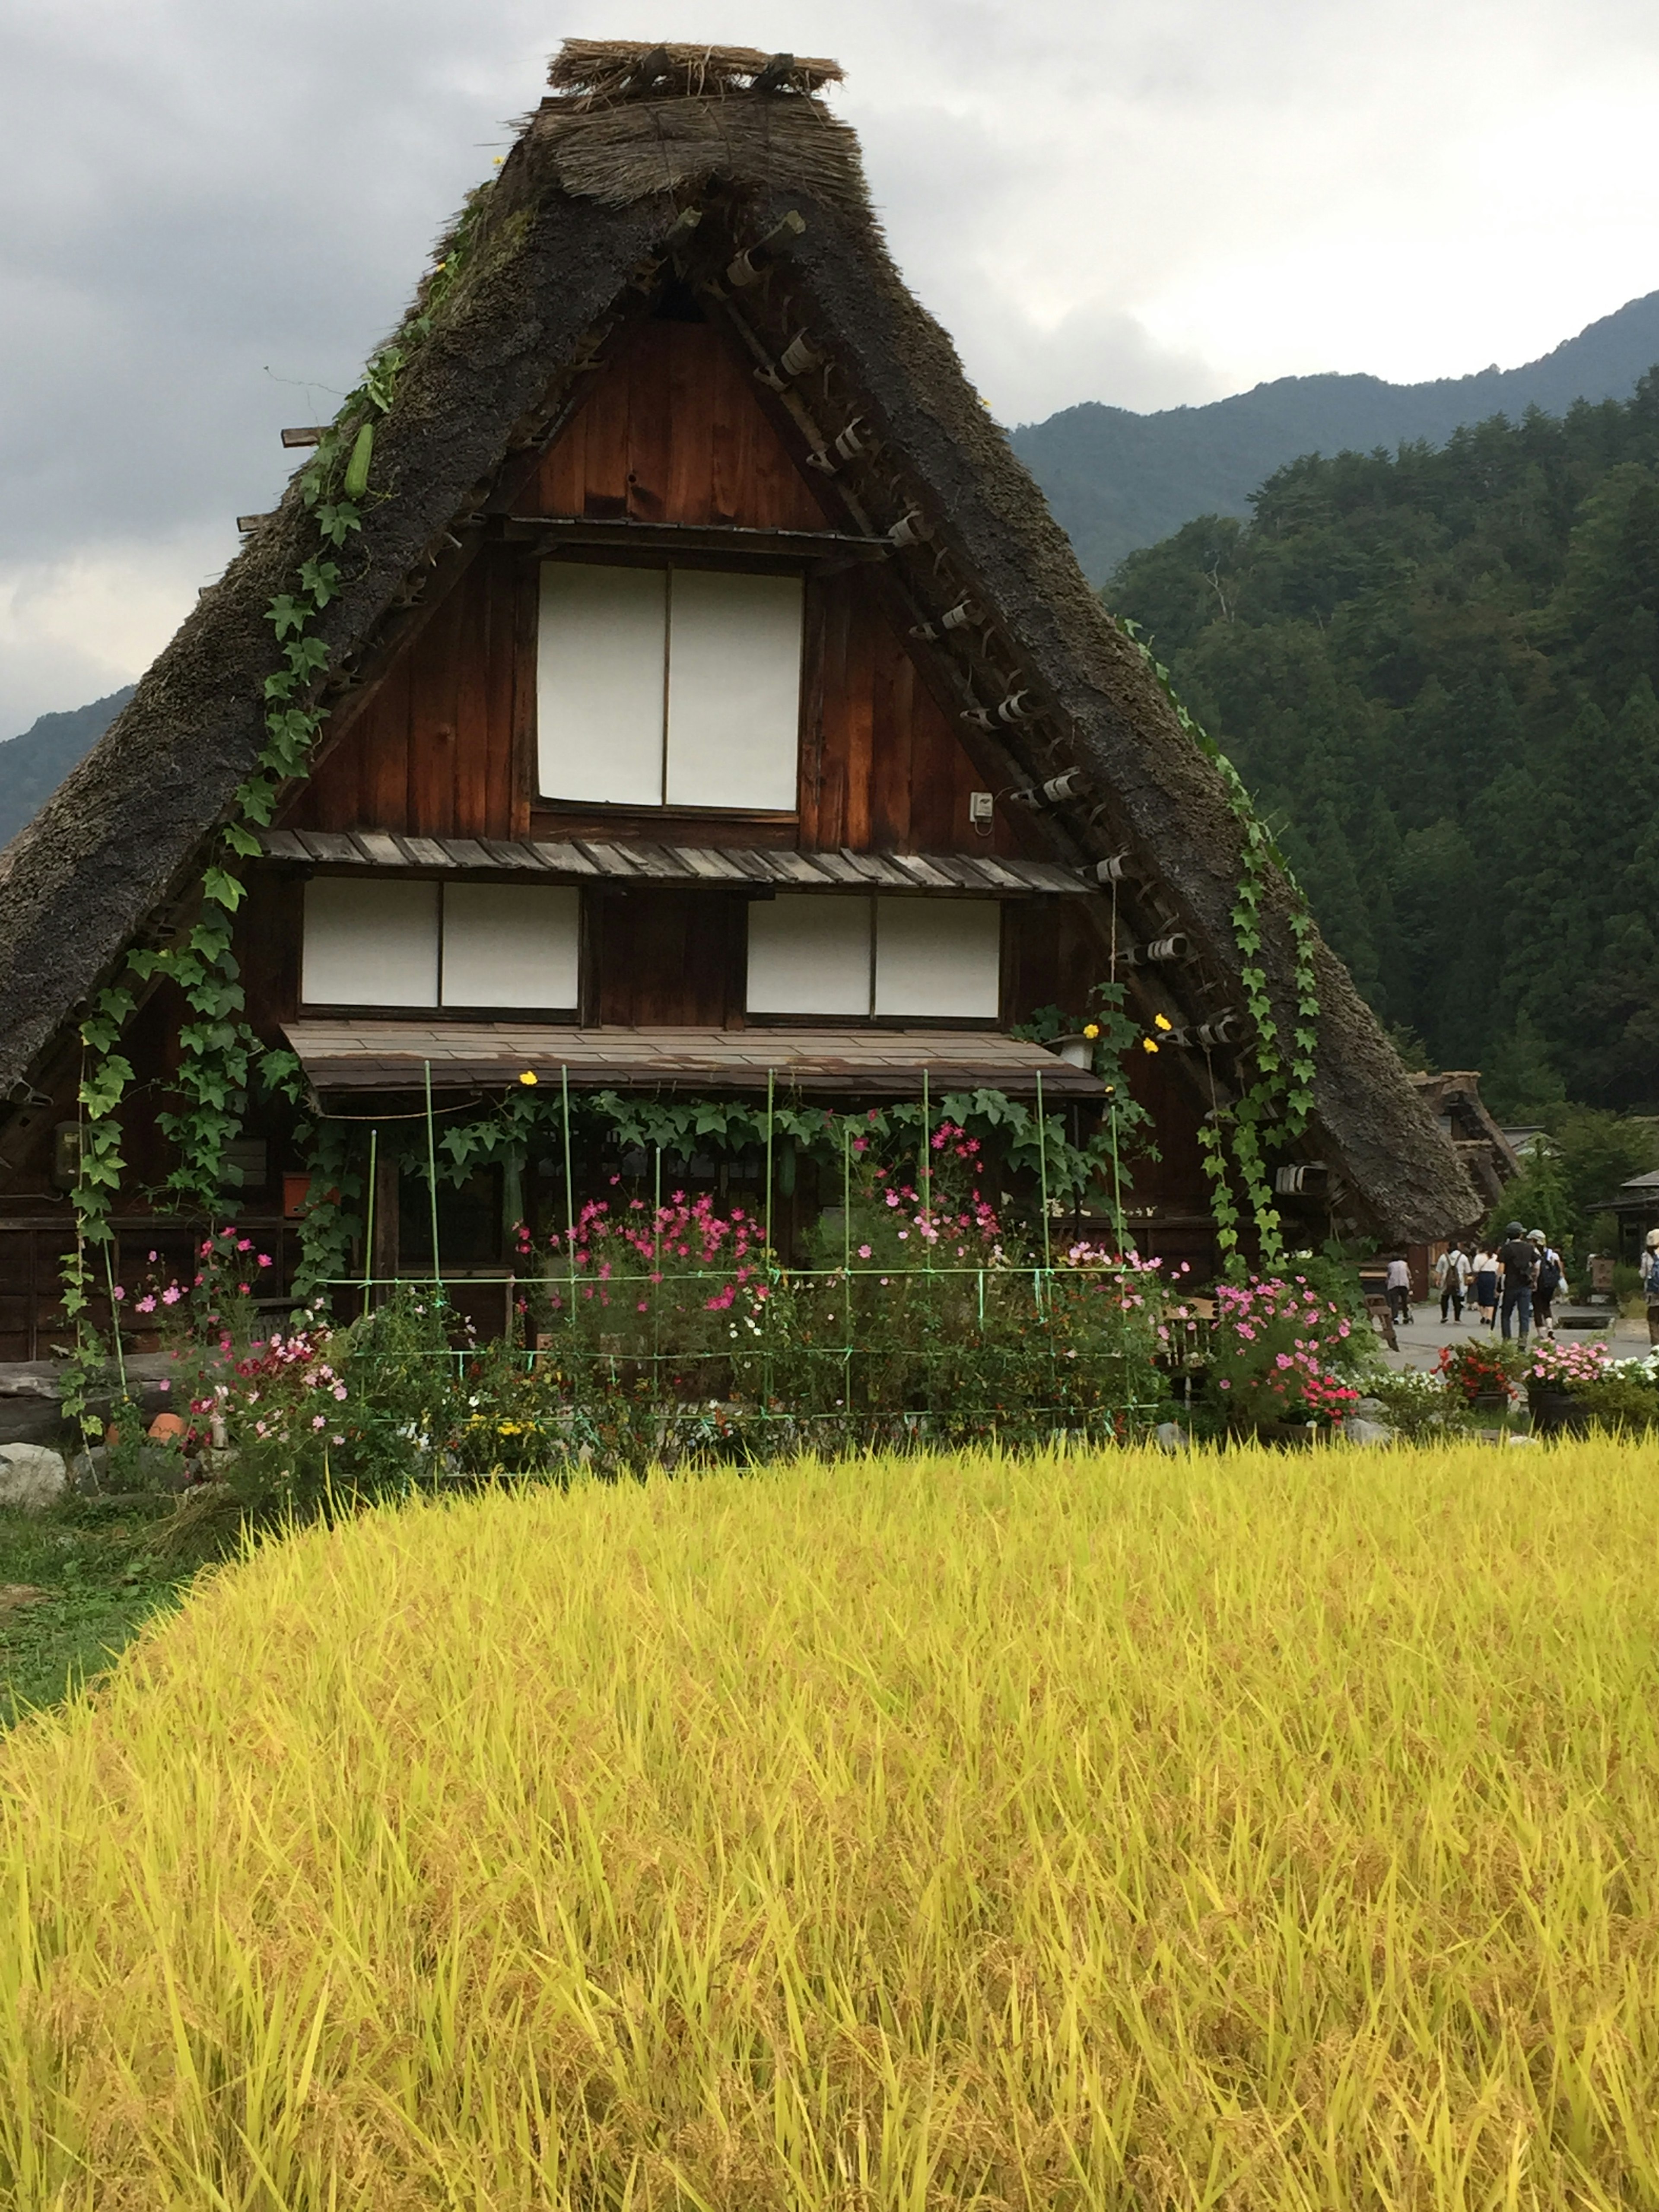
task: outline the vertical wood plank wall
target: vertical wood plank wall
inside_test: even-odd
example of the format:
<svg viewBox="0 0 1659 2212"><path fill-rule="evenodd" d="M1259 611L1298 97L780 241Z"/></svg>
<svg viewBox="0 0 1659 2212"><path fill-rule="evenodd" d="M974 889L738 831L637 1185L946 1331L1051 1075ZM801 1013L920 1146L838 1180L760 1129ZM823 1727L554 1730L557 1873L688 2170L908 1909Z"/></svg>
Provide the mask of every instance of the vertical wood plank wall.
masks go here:
<svg viewBox="0 0 1659 2212"><path fill-rule="evenodd" d="M330 830L377 828L426 835L503 838L570 834L594 817L533 799L536 565L507 544L483 547L285 814L284 826ZM790 842L806 848L1020 853L1020 827L1004 807L988 840L969 825L968 793L986 782L918 672L868 573L854 568L808 583L800 804L796 823L703 817L692 841ZM653 320L642 325L546 456L522 503L523 512L779 528L823 529L830 519L758 402L750 368L711 325ZM625 834L662 835L662 820L635 816L610 824Z"/></svg>

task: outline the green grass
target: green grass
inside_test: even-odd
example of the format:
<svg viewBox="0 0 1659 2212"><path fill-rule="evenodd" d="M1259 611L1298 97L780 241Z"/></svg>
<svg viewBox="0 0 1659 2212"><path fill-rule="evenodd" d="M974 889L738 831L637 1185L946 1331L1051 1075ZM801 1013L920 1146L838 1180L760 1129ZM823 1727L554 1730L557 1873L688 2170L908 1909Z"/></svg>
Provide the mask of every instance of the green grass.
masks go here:
<svg viewBox="0 0 1659 2212"><path fill-rule="evenodd" d="M105 1670L149 1615L172 1599L190 1570L157 1559L145 1540L156 1522L173 1510L174 1499L130 1496L70 1500L45 1514L24 1514L0 1508L0 1591L21 1588L42 1593L24 1604L0 1600L0 1730L10 1727L27 1711L53 1705Z"/></svg>
<svg viewBox="0 0 1659 2212"><path fill-rule="evenodd" d="M303 1531L207 1578L92 1694L10 1734L0 1753L0 2202L21 2212L313 2212L361 2205L427 2212L1468 2212L1659 2211L1659 1447L1583 1441L1534 1446L878 1459L422 1503Z"/></svg>

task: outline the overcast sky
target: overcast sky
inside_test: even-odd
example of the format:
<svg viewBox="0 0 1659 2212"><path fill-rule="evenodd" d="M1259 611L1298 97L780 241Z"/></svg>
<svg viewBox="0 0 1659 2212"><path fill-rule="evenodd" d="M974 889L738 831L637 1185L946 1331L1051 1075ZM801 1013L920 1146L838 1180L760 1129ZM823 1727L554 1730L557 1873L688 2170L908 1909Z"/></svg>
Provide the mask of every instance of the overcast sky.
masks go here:
<svg viewBox="0 0 1659 2212"><path fill-rule="evenodd" d="M1651 0L0 0L0 738L132 678L234 550L234 515L271 503L284 474L279 427L324 418L409 295L433 236L542 92L545 57L568 33L708 40L836 56L849 72L836 104L862 133L872 190L908 279L952 331L979 388L1011 423L1089 398L1145 410L1206 400L1282 374L1359 368L1404 381L1527 361L1659 282L1659 11Z"/></svg>

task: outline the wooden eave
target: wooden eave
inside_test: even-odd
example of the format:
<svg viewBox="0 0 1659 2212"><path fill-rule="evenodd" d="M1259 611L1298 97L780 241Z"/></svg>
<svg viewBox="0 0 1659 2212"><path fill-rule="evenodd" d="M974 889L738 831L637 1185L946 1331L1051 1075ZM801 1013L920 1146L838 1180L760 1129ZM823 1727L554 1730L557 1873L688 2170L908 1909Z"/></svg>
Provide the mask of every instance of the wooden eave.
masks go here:
<svg viewBox="0 0 1659 2212"><path fill-rule="evenodd" d="M988 855L873 854L849 849L804 853L786 848L692 846L640 842L612 842L599 838L516 841L427 837L372 830L343 832L278 830L262 832L259 840L267 860L306 867L520 879L528 878L753 889L868 890L928 895L1087 896L1098 890L1079 871L1055 863Z"/></svg>
<svg viewBox="0 0 1659 2212"><path fill-rule="evenodd" d="M641 521L632 518L508 516L501 533L529 558L544 558L565 551L668 554L708 560L761 561L819 574L860 562L883 562L895 550L888 539L828 530L821 532L734 526Z"/></svg>
<svg viewBox="0 0 1659 2212"><path fill-rule="evenodd" d="M935 1098L950 1090L993 1088L1017 1097L1099 1100L1101 1079L1030 1041L993 1030L881 1027L630 1028L520 1021L477 1021L387 1016L303 1018L285 1024L285 1033L315 1094L393 1095L424 1091L428 1070L434 1091L496 1091L532 1073L538 1084L568 1082L573 1087L793 1093L867 1099L919 1097L925 1077Z"/></svg>

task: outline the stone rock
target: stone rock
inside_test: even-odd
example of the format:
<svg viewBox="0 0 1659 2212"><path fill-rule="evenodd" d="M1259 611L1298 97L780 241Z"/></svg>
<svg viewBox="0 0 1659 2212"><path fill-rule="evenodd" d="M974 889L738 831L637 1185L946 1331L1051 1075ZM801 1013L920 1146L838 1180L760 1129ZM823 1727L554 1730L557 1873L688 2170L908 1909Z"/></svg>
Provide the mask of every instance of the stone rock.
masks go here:
<svg viewBox="0 0 1659 2212"><path fill-rule="evenodd" d="M1158 1425L1153 1431L1154 1441L1161 1450L1170 1455L1177 1454L1188 1449L1189 1441L1187 1432L1176 1421L1167 1421Z"/></svg>
<svg viewBox="0 0 1659 2212"><path fill-rule="evenodd" d="M63 1455L55 1449L33 1443L15 1443L0 1446L0 1505L28 1511L45 1510L62 1498L70 1488L68 1469Z"/></svg>
<svg viewBox="0 0 1659 2212"><path fill-rule="evenodd" d="M1385 1422L1366 1418L1357 1413L1349 1417L1343 1424L1342 1433L1348 1442L1358 1445L1371 1447L1391 1445L1395 1439L1396 1431Z"/></svg>
<svg viewBox="0 0 1659 2212"><path fill-rule="evenodd" d="M1357 1414L1372 1422L1387 1422L1389 1410L1382 1401L1373 1396L1366 1395L1358 1399L1354 1410Z"/></svg>

